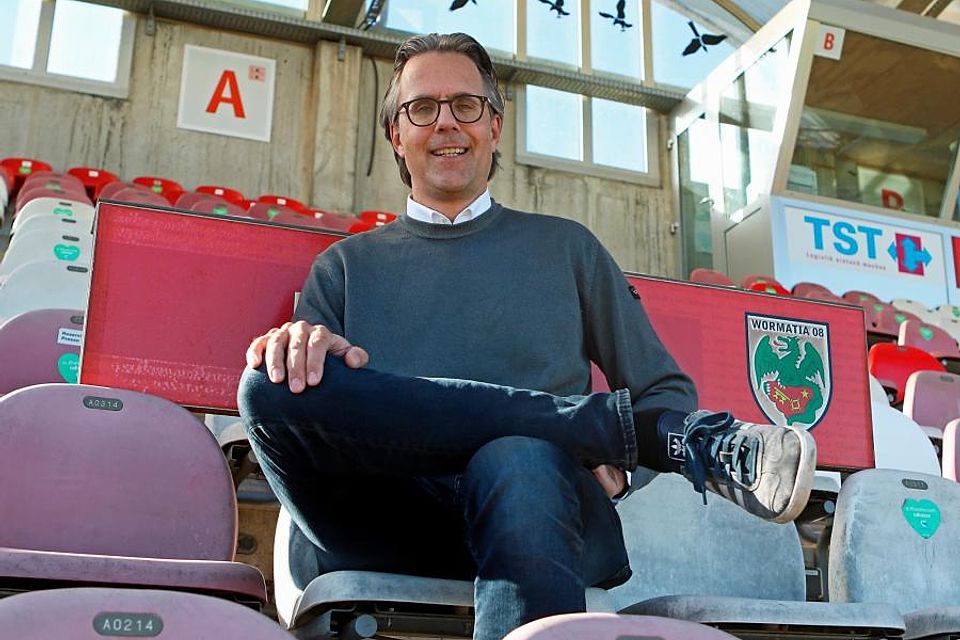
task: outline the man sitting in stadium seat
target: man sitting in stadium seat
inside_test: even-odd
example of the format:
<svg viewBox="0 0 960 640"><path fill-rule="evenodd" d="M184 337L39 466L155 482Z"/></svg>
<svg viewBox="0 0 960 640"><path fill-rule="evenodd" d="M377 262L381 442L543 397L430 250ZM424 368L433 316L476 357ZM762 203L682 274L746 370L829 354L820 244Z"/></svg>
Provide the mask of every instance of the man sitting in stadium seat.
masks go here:
<svg viewBox="0 0 960 640"><path fill-rule="evenodd" d="M586 228L569 220L511 210L491 200L487 185L496 170L504 107L495 71L484 49L468 35L434 35L411 37L399 48L380 119L410 193L406 215L391 224L341 240L316 258L292 322L271 330L251 343L238 400L253 447L274 490L298 526L315 545L321 570L369 570L475 580L475 638L499 639L516 626L546 615L585 610L584 587L618 585L631 575L614 501L628 490L626 473L638 467L685 473L698 491L713 490L763 518L783 522L795 518L806 504L813 478L816 446L803 430L740 423L726 414L695 413L696 392L654 333L636 294L610 255ZM589 395L591 359L601 367L615 393Z"/></svg>

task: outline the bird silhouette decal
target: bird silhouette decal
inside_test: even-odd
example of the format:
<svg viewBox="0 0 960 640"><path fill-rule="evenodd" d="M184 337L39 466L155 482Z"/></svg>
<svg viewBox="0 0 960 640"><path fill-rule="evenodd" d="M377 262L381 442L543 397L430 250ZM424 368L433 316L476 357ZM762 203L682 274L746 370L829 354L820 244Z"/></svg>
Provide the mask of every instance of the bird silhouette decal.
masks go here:
<svg viewBox="0 0 960 640"><path fill-rule="evenodd" d="M570 15L569 12L563 9L564 0L554 0L552 3L551 0L540 0L540 2L550 5L550 11L556 11L558 19L563 16Z"/></svg>
<svg viewBox="0 0 960 640"><path fill-rule="evenodd" d="M717 45L726 39L727 35L715 35L705 33L701 35L692 21L687 23L695 36L683 51L682 55L685 56L692 54L701 49L706 53L708 45Z"/></svg>
<svg viewBox="0 0 960 640"><path fill-rule="evenodd" d="M449 9L450 11L454 11L466 6L469 2L473 2L473 4L477 4L476 0L454 0L451 5Z"/></svg>
<svg viewBox="0 0 960 640"><path fill-rule="evenodd" d="M601 11L598 15L613 20L613 26L620 26L622 32L633 26L633 25L625 21L625 6L626 0L618 0L616 7L616 16Z"/></svg>

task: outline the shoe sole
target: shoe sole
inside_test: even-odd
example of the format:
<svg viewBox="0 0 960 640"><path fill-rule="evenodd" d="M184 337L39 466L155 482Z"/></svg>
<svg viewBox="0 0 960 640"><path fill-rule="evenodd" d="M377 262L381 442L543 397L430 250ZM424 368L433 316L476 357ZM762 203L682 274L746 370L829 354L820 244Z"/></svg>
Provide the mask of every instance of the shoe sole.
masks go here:
<svg viewBox="0 0 960 640"><path fill-rule="evenodd" d="M793 521L802 513L808 502L815 478L816 460L816 444L812 435L806 430L791 426L787 426L786 428L794 432L800 441L800 453L797 476L791 496L785 509L771 521L782 524ZM808 468L812 470L802 478L800 471Z"/></svg>

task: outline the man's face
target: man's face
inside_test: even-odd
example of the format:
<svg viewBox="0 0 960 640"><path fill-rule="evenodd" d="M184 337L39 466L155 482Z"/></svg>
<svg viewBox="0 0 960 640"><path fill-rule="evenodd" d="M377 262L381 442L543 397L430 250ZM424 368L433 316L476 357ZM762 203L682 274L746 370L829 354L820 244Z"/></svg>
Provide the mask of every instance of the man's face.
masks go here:
<svg viewBox="0 0 960 640"><path fill-rule="evenodd" d="M438 119L433 125L421 127L412 124L403 109L391 129L391 139L394 149L405 161L411 176L413 199L442 212L446 208L466 205L482 193L486 187L493 154L499 142L502 118L485 105L483 114L477 122L468 124L459 123L452 115L449 104L443 104ZM414 56L406 64L399 81L399 105L419 97L430 97L441 100L465 94L486 95L480 73L471 59L461 54L432 52Z"/></svg>

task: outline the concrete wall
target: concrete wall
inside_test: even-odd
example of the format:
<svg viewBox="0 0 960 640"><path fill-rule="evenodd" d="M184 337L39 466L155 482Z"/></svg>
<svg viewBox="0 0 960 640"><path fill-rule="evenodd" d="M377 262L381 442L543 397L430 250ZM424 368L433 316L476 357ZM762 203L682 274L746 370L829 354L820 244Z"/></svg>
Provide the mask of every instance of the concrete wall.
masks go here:
<svg viewBox="0 0 960 640"><path fill-rule="evenodd" d="M208 182L234 187L251 196L266 193L286 195L329 209L350 212L366 209L401 210L407 193L399 178L390 148L376 124L376 111L391 69L390 61L365 58L359 49L348 48L343 59L338 59L336 43L323 42L314 47L213 30L189 24L158 21L156 36L148 36L137 26L129 100L118 100L0 80L0 156L26 155L46 160L59 169L80 165L100 166L128 179L140 174L173 178L188 188ZM679 273L679 237L670 233L670 224L678 218L669 189L653 188L520 164L516 160L516 102L509 102L502 140L501 171L491 185L495 199L520 209L557 214L584 222L600 237L624 269L677 277ZM177 129L176 122L183 51L186 43L272 58L278 61L272 142L265 143ZM660 160L664 186L670 183L665 151Z"/></svg>

